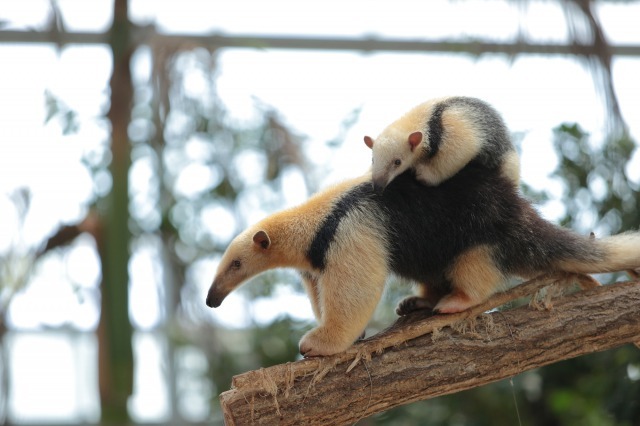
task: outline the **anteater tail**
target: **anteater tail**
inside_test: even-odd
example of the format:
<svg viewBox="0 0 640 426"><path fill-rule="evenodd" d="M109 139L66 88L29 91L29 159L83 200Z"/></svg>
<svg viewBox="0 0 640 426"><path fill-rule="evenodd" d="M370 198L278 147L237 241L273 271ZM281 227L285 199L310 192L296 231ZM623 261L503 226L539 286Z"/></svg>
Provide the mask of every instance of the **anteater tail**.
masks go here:
<svg viewBox="0 0 640 426"><path fill-rule="evenodd" d="M629 232L599 239L590 239L584 242L587 247L587 251L591 252L591 256L578 256L575 258L561 260L557 261L555 266L562 271L587 274L612 272L630 270L640 270L640 232Z"/></svg>

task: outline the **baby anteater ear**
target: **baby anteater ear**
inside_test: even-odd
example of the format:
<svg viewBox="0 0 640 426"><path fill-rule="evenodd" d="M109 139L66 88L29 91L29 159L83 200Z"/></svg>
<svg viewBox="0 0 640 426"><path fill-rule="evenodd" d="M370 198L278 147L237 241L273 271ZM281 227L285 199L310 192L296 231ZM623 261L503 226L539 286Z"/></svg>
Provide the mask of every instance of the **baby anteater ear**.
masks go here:
<svg viewBox="0 0 640 426"><path fill-rule="evenodd" d="M408 138L408 142L410 146L412 151L422 142L422 138L423 138L422 132L418 131L411 133Z"/></svg>
<svg viewBox="0 0 640 426"><path fill-rule="evenodd" d="M259 245L262 249L266 249L265 250L269 248L271 243L270 239L268 235L264 230L260 230L253 236L253 240L255 244Z"/></svg>
<svg viewBox="0 0 640 426"><path fill-rule="evenodd" d="M374 142L372 138L368 136L364 136L364 141L367 146L371 149L373 148Z"/></svg>

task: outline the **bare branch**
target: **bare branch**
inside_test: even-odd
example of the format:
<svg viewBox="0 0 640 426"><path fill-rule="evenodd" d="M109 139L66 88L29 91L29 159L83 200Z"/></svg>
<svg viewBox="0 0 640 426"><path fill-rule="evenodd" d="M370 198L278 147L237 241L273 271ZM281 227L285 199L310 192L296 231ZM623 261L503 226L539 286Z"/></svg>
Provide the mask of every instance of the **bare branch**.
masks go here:
<svg viewBox="0 0 640 426"><path fill-rule="evenodd" d="M430 317L420 314L401 319L389 329L332 357L303 360L248 372L234 377L231 390L219 395L227 424L351 424L360 419L399 405L461 391L513 376L525 371L588 353L605 350L640 340L640 282L628 282L593 288L554 299L552 308L550 295L564 288L566 283L581 282L584 287L593 287L594 281L580 276L565 276L558 280L548 274L540 279L530 281L507 292L495 296L484 305L468 312ZM534 292L539 296L543 288L547 295L540 303L533 303L538 309L526 306L503 312L481 313L486 309Z"/></svg>

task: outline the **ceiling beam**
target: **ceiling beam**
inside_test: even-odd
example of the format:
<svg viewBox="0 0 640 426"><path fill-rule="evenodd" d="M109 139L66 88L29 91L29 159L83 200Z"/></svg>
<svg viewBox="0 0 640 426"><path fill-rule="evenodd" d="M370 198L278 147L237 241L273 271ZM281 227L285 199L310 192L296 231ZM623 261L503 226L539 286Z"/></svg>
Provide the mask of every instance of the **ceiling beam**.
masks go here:
<svg viewBox="0 0 640 426"><path fill-rule="evenodd" d="M275 49L349 51L371 53L380 52L431 53L460 53L478 56L484 54L503 54L515 56L521 54L562 55L577 55L582 56L599 55L594 45L574 44L544 44L521 41L503 43L478 40L421 40L382 38L367 36L359 38L290 36L256 35L224 35L219 33L207 35L177 34L165 34L156 32L153 26L136 28L134 39L141 45L163 43L171 45L188 42L211 49L238 48L261 49ZM84 32L26 31L5 30L0 32L0 43L50 43L59 45L78 44L107 44L108 33ZM610 45L610 51L615 56L640 56L640 45Z"/></svg>

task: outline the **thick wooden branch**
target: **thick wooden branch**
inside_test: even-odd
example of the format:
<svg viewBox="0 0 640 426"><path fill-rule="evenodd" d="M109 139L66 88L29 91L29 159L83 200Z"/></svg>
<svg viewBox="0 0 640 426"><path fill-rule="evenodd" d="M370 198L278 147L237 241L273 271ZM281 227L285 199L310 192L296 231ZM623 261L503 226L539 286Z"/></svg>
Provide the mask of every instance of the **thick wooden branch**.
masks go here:
<svg viewBox="0 0 640 426"><path fill-rule="evenodd" d="M231 390L220 394L226 425L263 424L291 425L352 424L362 418L404 404L465 390L516 375L525 371L588 353L610 349L621 345L640 341L640 282L634 281L595 288L593 280L582 276L566 276L559 280L550 275L521 285L509 291L495 296L485 304L468 312L430 317L420 314L402 318L388 330L355 345L346 352L330 357L303 360L248 372L234 377ZM532 304L506 311L483 312L506 301L536 292ZM577 281L589 289L566 296L553 297L568 281Z"/></svg>

